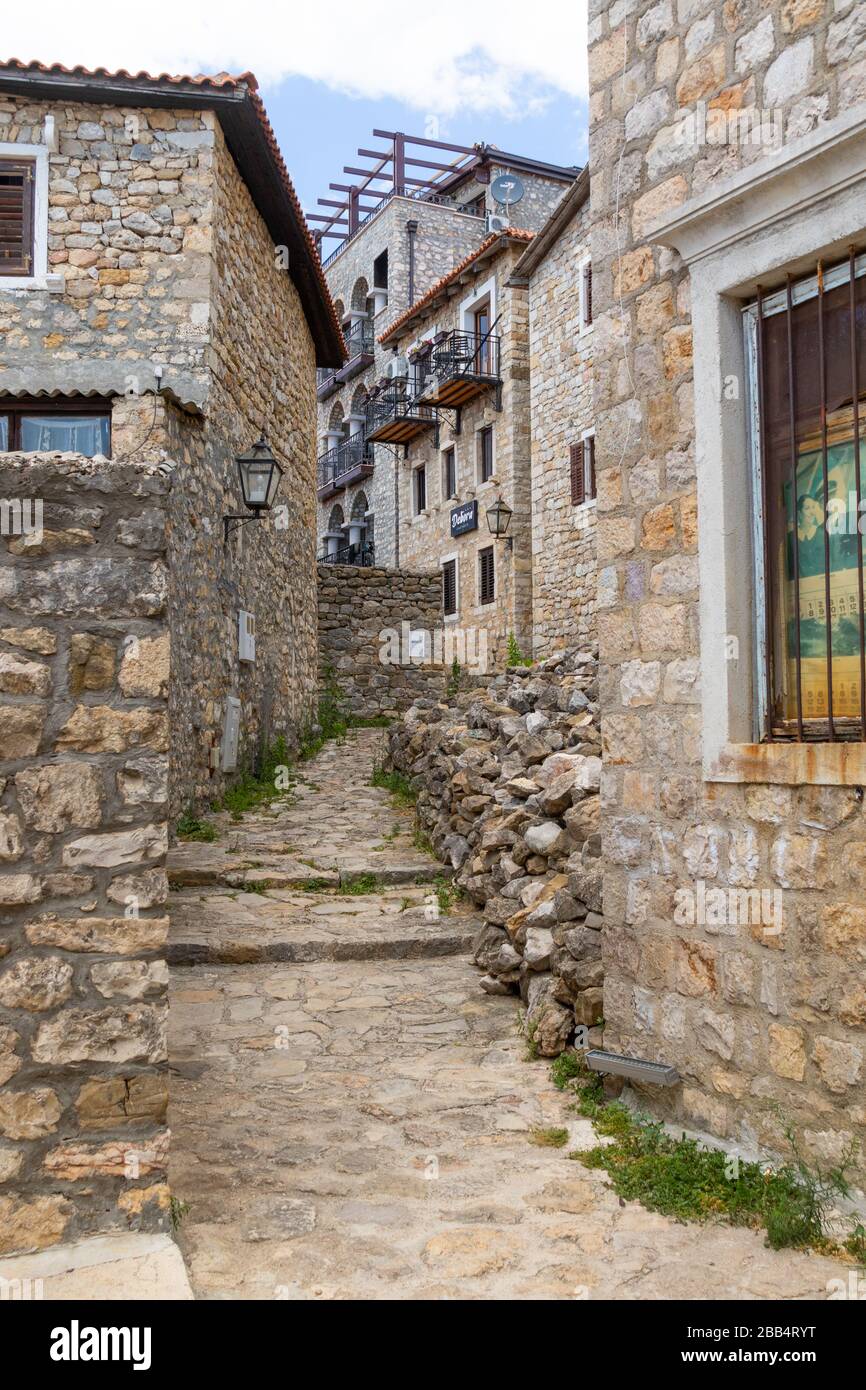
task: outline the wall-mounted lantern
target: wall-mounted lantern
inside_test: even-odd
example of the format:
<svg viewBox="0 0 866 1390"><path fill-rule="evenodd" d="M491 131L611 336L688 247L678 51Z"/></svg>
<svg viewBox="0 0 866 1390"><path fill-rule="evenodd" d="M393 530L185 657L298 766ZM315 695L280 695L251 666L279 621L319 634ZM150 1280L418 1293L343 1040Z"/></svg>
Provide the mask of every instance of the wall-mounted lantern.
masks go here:
<svg viewBox="0 0 866 1390"><path fill-rule="evenodd" d="M497 539L505 538L513 513L512 509L499 497L492 507L486 510L487 523L490 533Z"/></svg>
<svg viewBox="0 0 866 1390"><path fill-rule="evenodd" d="M239 472L242 501L249 510L245 513L228 514L224 516L224 540L228 539L231 530L249 521L261 520L264 514L272 508L284 472L274 457L263 435L251 448L236 457Z"/></svg>

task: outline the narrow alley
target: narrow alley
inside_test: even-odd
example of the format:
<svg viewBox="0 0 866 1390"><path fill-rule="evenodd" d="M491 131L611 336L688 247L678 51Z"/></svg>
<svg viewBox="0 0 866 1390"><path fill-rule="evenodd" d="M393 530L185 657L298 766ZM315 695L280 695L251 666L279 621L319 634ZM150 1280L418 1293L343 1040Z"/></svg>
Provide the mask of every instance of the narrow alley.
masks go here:
<svg viewBox="0 0 866 1390"><path fill-rule="evenodd" d="M820 1255L765 1249L763 1233L721 1226L685 1226L618 1199L602 1174L569 1159L569 1153L596 1143L592 1128L550 1082L548 1062L527 1062L516 999L482 995L468 949L478 921L461 903L448 903L441 867L413 845L411 815L370 782L381 731L357 730L310 761L292 799L230 826L216 843L181 846L172 869L171 1184L176 1199L186 1205L178 1235L197 1298L222 1299L802 1299L826 1297L828 1281L846 1272ZM550 1127L568 1128L570 1141L560 1149L534 1143ZM431 907L440 900L448 910L433 921Z"/></svg>

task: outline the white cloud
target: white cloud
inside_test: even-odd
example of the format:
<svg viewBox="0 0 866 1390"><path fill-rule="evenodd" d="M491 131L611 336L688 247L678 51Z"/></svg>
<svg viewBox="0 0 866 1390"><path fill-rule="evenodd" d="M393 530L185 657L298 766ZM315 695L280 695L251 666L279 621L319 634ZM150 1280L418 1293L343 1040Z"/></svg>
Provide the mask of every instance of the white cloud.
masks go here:
<svg viewBox="0 0 866 1390"><path fill-rule="evenodd" d="M66 0L42 0L41 4L4 15L2 30L3 56L156 72L254 71L264 88L294 75L313 79L341 92L373 99L393 98L431 116L468 112L496 112L515 116L561 92L576 98L586 94L586 0L542 0L534 5L514 0L436 0L425 5L396 0L295 0L278 10L271 0L172 0L164 7L145 8L116 5L96 24L83 23L86 11Z"/></svg>

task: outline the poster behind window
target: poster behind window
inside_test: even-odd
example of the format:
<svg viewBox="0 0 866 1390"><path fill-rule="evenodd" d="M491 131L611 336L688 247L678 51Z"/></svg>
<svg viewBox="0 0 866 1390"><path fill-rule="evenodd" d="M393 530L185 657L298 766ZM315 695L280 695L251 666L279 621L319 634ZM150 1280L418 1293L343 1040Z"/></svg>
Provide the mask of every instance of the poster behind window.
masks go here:
<svg viewBox="0 0 866 1390"><path fill-rule="evenodd" d="M797 588L794 557L795 536L799 566L799 632L801 667L802 714L805 719L828 717L827 617L826 560L829 555L831 644L834 718L856 718L860 711L859 557L855 442L852 409L848 407L827 419L827 489L825 502L823 458L820 435L811 435L798 448L796 517L790 480L782 484L787 538L779 564L784 573L786 678L783 694L783 718L794 719L797 715ZM866 498L866 447L860 438L861 497ZM860 414L866 416L866 400Z"/></svg>

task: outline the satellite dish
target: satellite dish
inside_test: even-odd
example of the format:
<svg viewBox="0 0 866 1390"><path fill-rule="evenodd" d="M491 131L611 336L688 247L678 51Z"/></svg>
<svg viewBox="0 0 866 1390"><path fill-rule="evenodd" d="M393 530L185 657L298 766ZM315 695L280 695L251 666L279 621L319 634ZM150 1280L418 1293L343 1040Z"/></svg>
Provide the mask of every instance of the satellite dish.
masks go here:
<svg viewBox="0 0 866 1390"><path fill-rule="evenodd" d="M491 188L492 195L497 202L507 207L517 203L523 198L525 191L523 183L516 174L506 173L497 177L493 182Z"/></svg>

